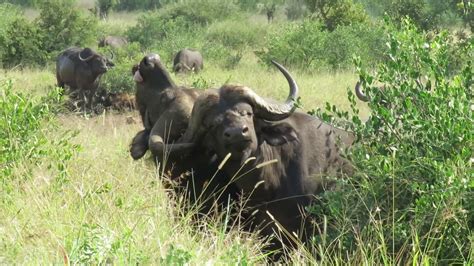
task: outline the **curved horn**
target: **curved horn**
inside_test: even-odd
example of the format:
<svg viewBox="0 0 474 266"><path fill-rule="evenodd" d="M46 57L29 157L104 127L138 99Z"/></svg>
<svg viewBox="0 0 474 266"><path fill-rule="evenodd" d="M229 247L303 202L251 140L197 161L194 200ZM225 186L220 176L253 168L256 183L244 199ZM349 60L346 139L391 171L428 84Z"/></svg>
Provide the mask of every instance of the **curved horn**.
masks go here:
<svg viewBox="0 0 474 266"><path fill-rule="evenodd" d="M169 153L173 153L173 156L178 156L182 154L190 151L195 147L195 143L176 143L166 144L161 136L157 135L150 135L149 141L148 145L151 152L156 156L165 157L165 154Z"/></svg>
<svg viewBox="0 0 474 266"><path fill-rule="evenodd" d="M115 55L112 49L109 49L109 53L111 54L110 60L113 60L115 56Z"/></svg>
<svg viewBox="0 0 474 266"><path fill-rule="evenodd" d="M85 58L82 58L81 53L85 50L89 48L84 48L81 52L78 53L78 56L80 60L86 62L92 59L95 55L90 49L88 50L91 51L91 55Z"/></svg>
<svg viewBox="0 0 474 266"><path fill-rule="evenodd" d="M272 62L280 71L285 77L289 85L289 95L284 103L271 103L261 97L251 89L246 87L227 87L222 89L221 93L222 97L233 100L244 99L249 101L253 104L257 116L266 120L273 121L277 121L282 120L290 116L296 109L296 101L299 89L295 81L292 77L288 70L278 63L272 60Z"/></svg>
<svg viewBox="0 0 474 266"><path fill-rule="evenodd" d="M355 89L355 93L359 100L364 101L362 102L367 102L369 101L369 97L362 92L360 86L361 88L361 83L359 80L356 84Z"/></svg>

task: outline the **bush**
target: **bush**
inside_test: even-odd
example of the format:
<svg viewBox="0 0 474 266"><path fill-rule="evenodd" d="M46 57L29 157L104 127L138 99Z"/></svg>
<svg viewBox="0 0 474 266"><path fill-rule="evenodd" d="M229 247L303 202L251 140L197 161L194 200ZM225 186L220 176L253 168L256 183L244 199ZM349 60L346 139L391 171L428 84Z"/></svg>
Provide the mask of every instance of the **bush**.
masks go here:
<svg viewBox="0 0 474 266"><path fill-rule="evenodd" d="M207 31L206 38L214 42L218 42L227 47L236 50L243 50L249 47L255 48L262 45L262 40L261 36L266 35L266 27L260 24L255 24L251 23L247 20L239 20L233 19L214 23L210 25Z"/></svg>
<svg viewBox="0 0 474 266"><path fill-rule="evenodd" d="M81 46L96 42L97 21L94 17L87 16L70 6L69 2L55 0L57 1L47 1L40 4L40 14L39 18L32 22L23 17L21 13L17 9L5 4L0 5L0 15L5 15L0 21L0 58L4 67L8 67L20 64L27 65L42 65L56 57L59 52L71 46Z"/></svg>
<svg viewBox="0 0 474 266"><path fill-rule="evenodd" d="M165 4L170 2L174 2L176 0L119 0L115 8L119 10L147 10L160 8Z"/></svg>
<svg viewBox="0 0 474 266"><path fill-rule="evenodd" d="M40 5L40 15L36 22L38 26L43 32L42 49L49 53L54 53L54 57L57 52L61 51L71 46L81 46L93 43L96 43L97 29L97 20L94 16L87 15L75 8L71 8L70 4L63 1L56 0L54 1L46 1Z"/></svg>
<svg viewBox="0 0 474 266"><path fill-rule="evenodd" d="M100 85L101 88L109 92L118 93L124 92L129 93L133 93L135 90L135 85L131 71L132 66L138 63L143 58L143 54L140 51L138 43L131 43L126 46L122 48L114 50L114 62L115 66L107 71L101 78ZM107 48L99 50L104 54L108 53L107 52Z"/></svg>
<svg viewBox="0 0 474 266"><path fill-rule="evenodd" d="M9 37L7 33L7 29L9 29L11 24L16 20L22 16L22 14L21 10L17 7L11 4L5 3L1 4L0 5L0 60L3 61L3 57L6 52L7 49L6 42Z"/></svg>
<svg viewBox="0 0 474 266"><path fill-rule="evenodd" d="M164 6L160 11L162 19L170 19L183 18L184 21L191 25L198 24L196 25L206 26L215 21L219 21L231 17L237 18L239 9L237 5L235 5L233 1L229 0L188 0L186 1L181 1Z"/></svg>
<svg viewBox="0 0 474 266"><path fill-rule="evenodd" d="M333 70L350 67L350 62L353 54L360 55L367 64L374 64L382 59L383 45L384 41L381 28L376 25L364 24L357 24L349 26L341 26L332 32L325 30L325 26L319 22L311 20L305 20L301 22L294 22L289 24L280 30L269 35L268 46L267 50L260 51L258 55L264 62L269 63L271 59L275 59L287 65L291 65L300 67L306 70L312 70L331 69Z"/></svg>
<svg viewBox="0 0 474 266"><path fill-rule="evenodd" d="M304 0L286 0L286 5L285 12L288 19L289 20L296 20L301 18L307 15L308 11L306 7L306 5L304 5Z"/></svg>
<svg viewBox="0 0 474 266"><path fill-rule="evenodd" d="M55 131L57 135L57 128L54 124L55 113L58 107L62 103L61 92L59 88L50 91L48 95L38 100L33 100L23 95L12 90L12 83L9 81L0 80L0 178L3 191L7 191L12 188L9 181L18 175L15 170L21 169L20 177L25 178L24 174L32 170L32 166L46 162L49 168L53 167L58 171L59 177L65 178L66 172L66 165L78 147L69 143L69 141L73 135L71 132L63 132L52 138L48 135Z"/></svg>
<svg viewBox="0 0 474 266"><path fill-rule="evenodd" d="M160 13L156 12L152 12L146 14L138 19L137 25L128 29L127 34L129 40L133 42L139 42L143 47L148 48L156 44L161 42L166 39L171 39L176 36L188 35L187 33L191 31L192 25L189 25L183 18L167 19L163 18Z"/></svg>
<svg viewBox="0 0 474 266"><path fill-rule="evenodd" d="M325 209L314 208L313 212L327 215L329 222L328 243L337 242L336 246L344 250L344 256L361 252L358 248L367 249L364 255L373 259L373 264L420 264L428 262L435 264L461 264L472 260L472 226L474 222L474 183L472 173L472 150L474 146L473 93L473 83L472 56L461 71L452 74L449 68L450 46L445 32L438 35L430 43L409 21L403 21L400 32L389 24L388 31L389 59L383 62L374 74L370 74L356 61L363 86L370 99L371 117L363 124L356 115L351 120L346 112L325 113L324 118L343 117L353 122L352 127L358 140L349 155L358 171L355 175L339 182L340 190L325 193ZM353 113L358 114L353 94L349 93ZM328 105L327 111L337 109ZM378 248L371 250L367 244ZM469 50L474 48L471 42Z"/></svg>
<svg viewBox="0 0 474 266"><path fill-rule="evenodd" d="M350 25L356 23L363 23L367 21L367 16L363 7L359 4L354 3L353 0L305 0L306 5L315 18L319 19L325 26L325 29L331 31L335 30L339 26L345 26Z"/></svg>
<svg viewBox="0 0 474 266"><path fill-rule="evenodd" d="M18 17L5 28L5 35L0 36L0 46L4 49L1 53L1 60L3 67L13 67L21 64L22 66L42 64L46 61L47 53L42 49L42 45L43 33L36 25L21 17Z"/></svg>
<svg viewBox="0 0 474 266"><path fill-rule="evenodd" d="M38 1L36 0L0 0L0 4L6 3L18 5L25 6L34 6L36 5Z"/></svg>
<svg viewBox="0 0 474 266"><path fill-rule="evenodd" d="M204 29L197 25L192 25L186 22L184 18L180 17L172 19L166 19L162 17L161 13L155 12L151 12L140 18L136 26L129 29L127 32L128 40L139 43L147 50L160 54L161 58L163 62L171 61L175 54L181 49L186 47L191 48L201 49L204 42Z"/></svg>

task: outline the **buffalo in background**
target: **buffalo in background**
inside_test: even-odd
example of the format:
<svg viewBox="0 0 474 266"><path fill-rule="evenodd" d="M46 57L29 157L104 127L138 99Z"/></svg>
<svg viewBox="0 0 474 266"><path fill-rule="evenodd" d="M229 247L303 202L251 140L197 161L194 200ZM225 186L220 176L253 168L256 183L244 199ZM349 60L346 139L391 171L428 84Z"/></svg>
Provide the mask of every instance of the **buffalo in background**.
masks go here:
<svg viewBox="0 0 474 266"><path fill-rule="evenodd" d="M98 44L98 47L104 47L108 46L115 49L120 48L127 45L128 43L127 39L125 37L119 36L106 36L100 40Z"/></svg>
<svg viewBox="0 0 474 266"><path fill-rule="evenodd" d="M302 112L295 112L298 86L286 69L277 63L273 62L288 80L290 93L285 103L277 103L263 99L251 89L244 86L226 85L217 90L210 91L200 97L195 103L189 125L180 144L197 145L200 150L216 154L218 160L228 159L222 168L228 176L234 176L232 181L242 193L243 197L248 199L246 206L251 214L249 222L250 229L259 228L264 236L280 235L285 245L295 246L295 234L304 242L315 232L315 227L305 214L305 208L314 202L315 196L333 184L326 177L335 176L342 172L350 174L353 166L341 155L340 149L352 145L354 138L353 134L328 124L317 118ZM281 242L274 239L272 249L282 248Z"/></svg>
<svg viewBox="0 0 474 266"><path fill-rule="evenodd" d="M92 109L93 100L99 84L99 80L101 75L107 72L108 68L115 66L109 59L102 55L101 55L89 48L84 48L72 47L61 52L57 58L56 65L56 70L57 86L64 88L66 84L70 89L70 97L74 100L78 100L79 102L83 102L82 106L83 110L87 107Z"/></svg>
<svg viewBox="0 0 474 266"><path fill-rule="evenodd" d="M203 58L200 52L196 50L192 49L188 49L187 48L180 50L175 56L173 62L173 71L177 73L180 73L192 71L198 72L203 69Z"/></svg>

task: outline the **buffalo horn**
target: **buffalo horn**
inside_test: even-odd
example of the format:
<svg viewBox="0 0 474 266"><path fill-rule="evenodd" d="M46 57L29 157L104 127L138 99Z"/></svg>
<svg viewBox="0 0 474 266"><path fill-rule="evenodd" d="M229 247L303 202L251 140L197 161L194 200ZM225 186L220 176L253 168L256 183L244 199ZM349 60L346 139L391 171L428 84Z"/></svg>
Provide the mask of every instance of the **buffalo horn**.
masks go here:
<svg viewBox="0 0 474 266"><path fill-rule="evenodd" d="M111 55L110 60L113 60L115 56L114 51L113 53L112 49L109 49L109 51Z"/></svg>
<svg viewBox="0 0 474 266"><path fill-rule="evenodd" d="M195 145L192 143L170 143L168 144L164 143L163 139L161 136L157 135L152 135L154 136L150 136L149 147L153 154L163 156L167 153L171 153L179 155L192 150L193 149Z"/></svg>
<svg viewBox="0 0 474 266"><path fill-rule="evenodd" d="M271 121L277 121L282 120L290 116L294 112L296 108L296 104L295 104L298 93L298 87L295 81L292 77L288 70L278 63L272 60L272 63L282 72L286 79L289 85L289 94L286 101L283 103L273 103L269 102L255 93L252 89L245 87L241 87L238 89L231 88L221 93L225 99L226 98L235 100L242 99L246 99L254 106L256 115L257 116L263 119Z"/></svg>
<svg viewBox="0 0 474 266"><path fill-rule="evenodd" d="M81 51L78 55L78 56L81 61L85 61L86 62L92 59L95 55L94 53L91 53L91 55L85 58L81 58L83 57L81 55L82 51L83 51L88 48L85 48L85 49Z"/></svg>
<svg viewBox="0 0 474 266"><path fill-rule="evenodd" d="M356 84L355 89L355 93L359 100L363 101L364 102L368 102L369 100L368 96L363 93L360 87L361 87L361 83L359 80Z"/></svg>

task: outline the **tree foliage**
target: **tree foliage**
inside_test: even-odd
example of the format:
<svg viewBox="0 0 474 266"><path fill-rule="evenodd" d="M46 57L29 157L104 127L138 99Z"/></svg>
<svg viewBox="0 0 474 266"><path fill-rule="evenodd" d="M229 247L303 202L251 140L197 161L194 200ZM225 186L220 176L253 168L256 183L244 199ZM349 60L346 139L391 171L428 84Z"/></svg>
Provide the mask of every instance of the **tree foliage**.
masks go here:
<svg viewBox="0 0 474 266"><path fill-rule="evenodd" d="M45 33L42 42L42 49L49 53L55 51L60 51L70 46L78 46L95 41L97 29L97 20L90 16L86 15L75 8L73 8L66 2L55 0L43 2L40 6L40 15L36 22L39 28Z"/></svg>
<svg viewBox="0 0 474 266"><path fill-rule="evenodd" d="M360 23L367 20L367 16L362 6L358 4L356 4L351 0L305 0L307 7L314 17L320 19L324 24L327 29L331 31L337 27L341 25L348 25L356 23Z"/></svg>

